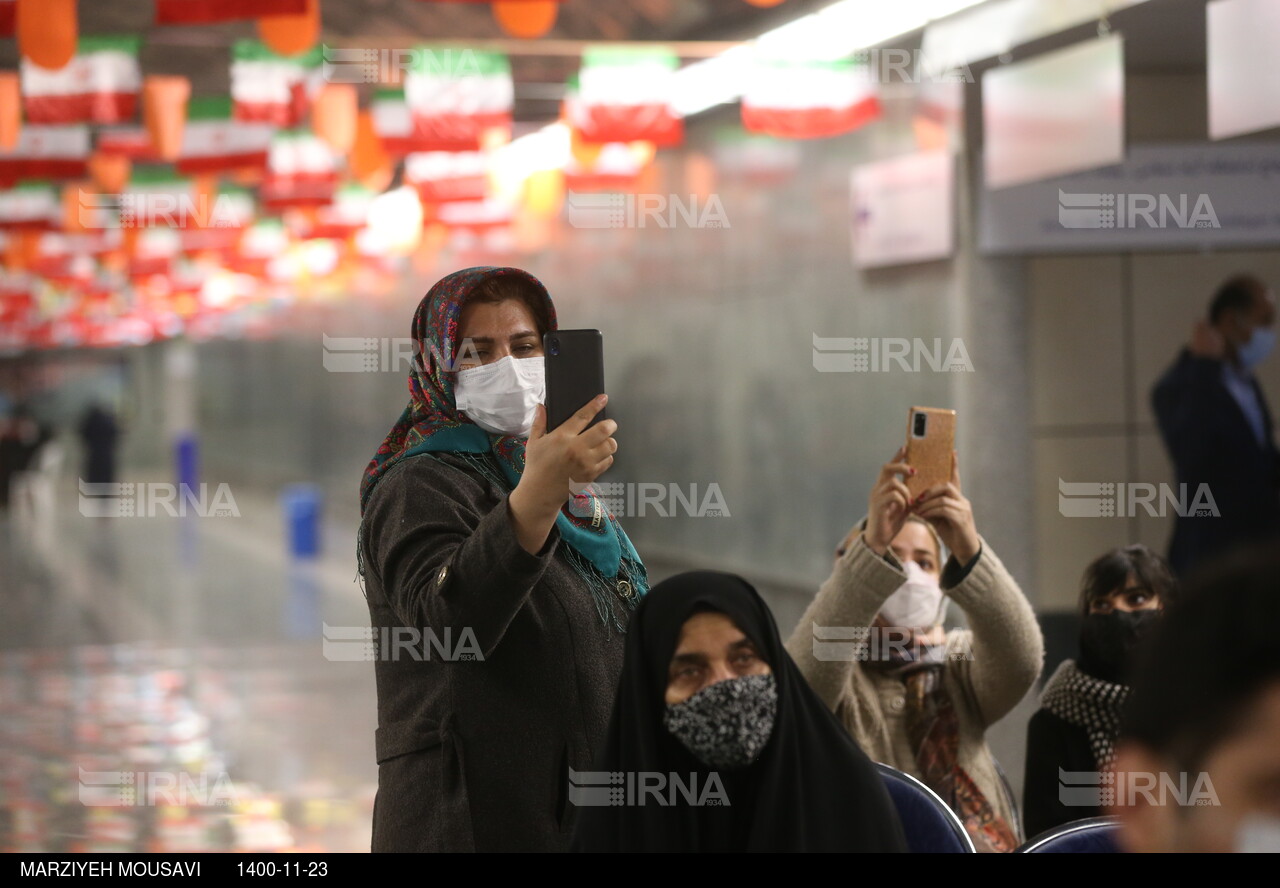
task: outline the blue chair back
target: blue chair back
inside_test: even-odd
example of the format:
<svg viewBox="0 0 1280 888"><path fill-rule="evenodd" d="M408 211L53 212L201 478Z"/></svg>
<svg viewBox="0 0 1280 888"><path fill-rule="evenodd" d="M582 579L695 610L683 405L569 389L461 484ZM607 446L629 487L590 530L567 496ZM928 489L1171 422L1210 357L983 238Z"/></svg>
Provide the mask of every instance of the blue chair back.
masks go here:
<svg viewBox="0 0 1280 888"><path fill-rule="evenodd" d="M976 849L960 819L940 797L917 778L884 764L876 764L902 824L909 851L913 853L974 853Z"/></svg>
<svg viewBox="0 0 1280 888"><path fill-rule="evenodd" d="M1030 840L1016 851L1020 853L1121 853L1116 838L1118 830L1118 817L1104 816L1077 820L1046 830Z"/></svg>

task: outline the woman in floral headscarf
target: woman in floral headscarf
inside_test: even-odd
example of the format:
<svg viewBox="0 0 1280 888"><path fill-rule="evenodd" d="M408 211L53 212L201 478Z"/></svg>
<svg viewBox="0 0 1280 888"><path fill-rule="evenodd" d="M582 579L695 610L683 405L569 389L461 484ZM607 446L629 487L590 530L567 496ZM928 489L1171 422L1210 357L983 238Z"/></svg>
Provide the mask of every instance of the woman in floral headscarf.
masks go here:
<svg viewBox="0 0 1280 888"><path fill-rule="evenodd" d="M520 269L483 267L454 272L432 287L414 314L413 335L418 351L409 380L410 402L369 464L362 482L358 555L371 617L379 715L375 744L380 782L373 816L373 850L566 850L574 823L567 791L570 770L588 770L606 727L623 656L623 631L638 599L648 590L644 567L620 525L590 490L571 496L569 485L592 481L609 467L617 447L612 419L587 426L607 400L602 393L556 430L545 430L541 335L557 328L554 308L544 285Z"/></svg>

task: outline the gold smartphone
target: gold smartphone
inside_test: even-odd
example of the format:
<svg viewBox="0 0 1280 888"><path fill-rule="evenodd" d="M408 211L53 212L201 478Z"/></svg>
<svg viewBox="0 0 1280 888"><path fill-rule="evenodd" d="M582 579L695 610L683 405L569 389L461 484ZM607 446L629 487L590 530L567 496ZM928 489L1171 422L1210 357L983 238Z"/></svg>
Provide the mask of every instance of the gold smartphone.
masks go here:
<svg viewBox="0 0 1280 888"><path fill-rule="evenodd" d="M905 479L906 486L914 498L929 487L949 482L951 477L951 462L955 444L956 411L947 409L914 406L909 409L905 462L916 470L916 475L908 475Z"/></svg>

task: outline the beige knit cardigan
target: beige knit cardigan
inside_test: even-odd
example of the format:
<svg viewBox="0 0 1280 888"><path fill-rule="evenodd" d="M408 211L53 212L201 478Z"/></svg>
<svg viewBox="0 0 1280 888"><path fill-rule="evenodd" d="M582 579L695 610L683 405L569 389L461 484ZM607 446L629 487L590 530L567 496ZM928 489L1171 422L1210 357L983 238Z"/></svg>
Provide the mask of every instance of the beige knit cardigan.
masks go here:
<svg viewBox="0 0 1280 888"><path fill-rule="evenodd" d="M985 739L985 730L1010 711L1034 684L1044 663L1043 638L1032 609L1015 581L984 540L979 557L966 577L948 588L949 575L958 570L953 561L943 575L943 591L965 612L970 629L948 631L943 683L955 706L959 724L958 764L969 774L1000 816L1004 817L1020 838L1022 834ZM861 748L873 759L921 778L907 735L904 681L880 671L868 669L856 658L829 659L831 647L821 627L868 628L886 599L906 581L905 570L890 550L884 557L875 554L860 535L836 563L833 572L806 610L786 647L815 691L838 716Z"/></svg>

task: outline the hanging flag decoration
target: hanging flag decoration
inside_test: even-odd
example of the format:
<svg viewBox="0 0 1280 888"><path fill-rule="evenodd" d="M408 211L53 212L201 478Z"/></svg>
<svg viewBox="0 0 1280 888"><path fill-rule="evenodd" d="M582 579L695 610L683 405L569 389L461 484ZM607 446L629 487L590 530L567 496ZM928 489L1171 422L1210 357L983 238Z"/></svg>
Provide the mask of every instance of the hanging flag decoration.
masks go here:
<svg viewBox="0 0 1280 888"><path fill-rule="evenodd" d="M220 188L205 198L205 203L210 209L204 216L202 225L184 227L181 232L182 239L181 243L182 251L187 254L216 253L224 263L230 258L237 246L241 235L253 222L256 216L256 208L253 193L247 189L229 186Z"/></svg>
<svg viewBox="0 0 1280 888"><path fill-rule="evenodd" d="M82 122L109 124L131 120L135 117L142 80L138 61L139 37L83 37L79 41L75 55L68 64L58 69L50 70L24 58L21 65L21 77L26 121L35 124L58 124Z"/></svg>
<svg viewBox="0 0 1280 888"><path fill-rule="evenodd" d="M8 71L0 71L0 150L12 150L16 145L22 123L20 79L16 72Z"/></svg>
<svg viewBox="0 0 1280 888"><path fill-rule="evenodd" d="M635 190L648 163L653 157L653 148L642 143L611 143L603 146L593 159L582 159L572 155L564 170L565 188L571 192L596 192L600 191L631 192Z"/></svg>
<svg viewBox="0 0 1280 888"><path fill-rule="evenodd" d="M82 177L86 172L86 163L90 153L90 132L87 126L28 126L23 127L16 146L10 151L0 151L0 187L26 178L49 179L64 179Z"/></svg>
<svg viewBox="0 0 1280 888"><path fill-rule="evenodd" d="M404 94L411 120L410 140L414 150L477 150L484 145L489 133L496 131L510 133L514 93L509 60L505 54L490 51L427 46L417 49L406 76Z"/></svg>
<svg viewBox="0 0 1280 888"><path fill-rule="evenodd" d="M852 59L825 60L819 59L784 59L763 57L756 59L753 72L742 97L741 112L743 127L749 131L782 138L808 139L834 136L851 131L879 118L881 109L874 78L866 65Z"/></svg>
<svg viewBox="0 0 1280 888"><path fill-rule="evenodd" d="M454 201L472 201L485 199L489 190L488 164L484 153L477 151L467 152L429 152L410 154L405 161L405 182L416 189L423 203L428 205Z"/></svg>
<svg viewBox="0 0 1280 888"><path fill-rule="evenodd" d="M135 168L128 184L118 199L118 227L128 229L158 228L177 229L209 224L212 208L199 198L195 182L191 179L177 175L170 167Z"/></svg>
<svg viewBox="0 0 1280 888"><path fill-rule="evenodd" d="M349 184L338 188L331 203L318 209L314 221L310 227L301 232L302 237L309 239L319 238L338 239L346 239L365 225L372 202L377 193L358 184Z"/></svg>
<svg viewBox="0 0 1280 888"><path fill-rule="evenodd" d="M307 0L155 0L155 25L192 25L251 19L263 16L290 15L301 15L307 12Z"/></svg>
<svg viewBox="0 0 1280 888"><path fill-rule="evenodd" d="M178 171L186 175L217 173L250 167L265 168L269 149L276 128L269 123L236 121L232 118L233 104L229 96L218 97L200 97L191 100L188 107L188 120L184 130L181 154L176 164Z"/></svg>
<svg viewBox="0 0 1280 888"><path fill-rule="evenodd" d="M136 126L104 128L98 131L96 137L96 152L126 157L134 161L149 163L158 163L162 162L152 143L151 135L144 127Z"/></svg>
<svg viewBox="0 0 1280 888"><path fill-rule="evenodd" d="M262 184L260 194L263 203L268 209L277 210L289 207L313 207L326 205L331 202L337 182L337 172L335 158L328 144L307 129L278 132L271 142L268 159L267 175Z"/></svg>
<svg viewBox="0 0 1280 888"><path fill-rule="evenodd" d="M490 197L480 201L458 201L441 204L435 208L433 220L442 224L448 229L463 230L479 233L498 228L508 227L514 219L514 210L510 202L496 197Z"/></svg>
<svg viewBox="0 0 1280 888"><path fill-rule="evenodd" d="M269 123L279 127L290 128L301 125L312 99L323 83L322 70L322 53L319 48L294 56L281 56L259 42L245 40L234 44L231 68L231 93L234 103L234 117L236 121Z"/></svg>
<svg viewBox="0 0 1280 888"><path fill-rule="evenodd" d="M673 51L662 49L601 48L584 51L582 65L575 82L571 79L566 97L566 115L571 126L579 132L583 141L590 144L616 142L649 141L660 147L679 146L683 140L683 118L673 105L675 83L674 74L678 66L678 58Z"/></svg>
<svg viewBox="0 0 1280 888"><path fill-rule="evenodd" d="M62 206L58 190L50 184L39 182L27 182L8 190L0 191L0 229L11 231L16 229L27 230L51 230L61 227Z"/></svg>
<svg viewBox="0 0 1280 888"><path fill-rule="evenodd" d="M278 219L259 219L245 231L241 239L237 256L232 265L233 270L263 278L267 278L267 266L271 259L286 252L289 247L289 237L282 222Z"/></svg>
<svg viewBox="0 0 1280 888"><path fill-rule="evenodd" d="M66 66L77 53L78 25L76 0L18 0L15 10L15 31L21 56L46 70L57 70Z"/></svg>

